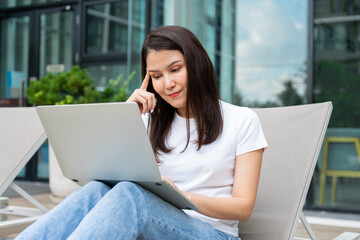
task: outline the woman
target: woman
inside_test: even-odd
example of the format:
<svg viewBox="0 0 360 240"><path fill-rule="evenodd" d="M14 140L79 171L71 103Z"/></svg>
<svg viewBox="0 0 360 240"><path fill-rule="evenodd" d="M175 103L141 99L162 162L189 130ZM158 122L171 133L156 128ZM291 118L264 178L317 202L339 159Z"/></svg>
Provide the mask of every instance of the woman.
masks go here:
<svg viewBox="0 0 360 240"><path fill-rule="evenodd" d="M187 239L237 239L238 233L237 225L239 220L244 221L250 217L255 201L260 172L263 151L267 146L259 121L255 113L247 108L234 106L219 100L214 69L206 52L196 37L187 29L176 26L165 26L152 31L145 39L142 51L142 71L144 79L140 88L134 91L127 101L138 103L148 130L153 149L158 161L160 171L164 178L199 207L199 211L180 210L133 183L121 182L111 189L101 182L92 182L73 193L55 208L19 235L17 239Z"/></svg>

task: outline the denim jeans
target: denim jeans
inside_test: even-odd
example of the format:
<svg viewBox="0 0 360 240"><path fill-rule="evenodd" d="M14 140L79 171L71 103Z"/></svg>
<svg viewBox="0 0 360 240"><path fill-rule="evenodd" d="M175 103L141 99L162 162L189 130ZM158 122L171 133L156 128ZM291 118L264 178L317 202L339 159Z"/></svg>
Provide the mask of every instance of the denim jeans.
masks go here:
<svg viewBox="0 0 360 240"><path fill-rule="evenodd" d="M195 240L204 239L239 239L231 235L217 230L212 227L212 226L186 214L181 210L174 207L150 192L135 184L130 182L121 182L111 188L100 182L91 182L73 193L57 206L34 223L17 236L16 240L25 239L49 239L51 240L60 239L154 239L159 240L164 239L168 240L173 239L179 240L184 239L191 239Z"/></svg>

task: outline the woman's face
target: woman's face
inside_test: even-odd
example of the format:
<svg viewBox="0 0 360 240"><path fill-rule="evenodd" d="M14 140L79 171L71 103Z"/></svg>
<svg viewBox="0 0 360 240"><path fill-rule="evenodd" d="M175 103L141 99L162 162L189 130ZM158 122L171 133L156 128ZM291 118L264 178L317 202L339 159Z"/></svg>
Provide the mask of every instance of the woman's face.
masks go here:
<svg viewBox="0 0 360 240"><path fill-rule="evenodd" d="M177 109L178 114L183 117L185 117L186 108L185 110L186 103L187 89L187 70L183 54L177 50L158 50L160 51L151 50L148 54L146 58L147 68L149 71L154 89L160 96L164 100L172 106Z"/></svg>

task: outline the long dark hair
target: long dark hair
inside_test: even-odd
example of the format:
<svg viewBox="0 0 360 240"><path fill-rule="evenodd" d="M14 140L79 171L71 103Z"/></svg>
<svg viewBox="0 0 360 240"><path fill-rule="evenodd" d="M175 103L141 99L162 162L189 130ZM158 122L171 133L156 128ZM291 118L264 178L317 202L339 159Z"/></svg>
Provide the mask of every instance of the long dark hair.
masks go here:
<svg viewBox="0 0 360 240"><path fill-rule="evenodd" d="M187 87L186 110L187 142L184 151L186 150L190 140L190 128L189 117L191 112L196 122L198 137L197 141L198 151L204 145L214 142L222 132L223 123L219 101L219 95L216 76L212 63L208 55L198 39L192 32L185 28L178 26L164 26L150 32L145 39L142 49L142 76L145 77L147 64L146 59L149 51L153 50L157 51L162 50L178 50L183 54L187 70ZM158 155L160 151L167 153L171 151L171 146L166 146L166 137L168 136L175 114L176 109L169 104L160 97L153 88L152 81L150 81L148 86L147 91L154 93L157 99L157 104L155 110L151 115L149 120L150 134L150 139L154 152Z"/></svg>

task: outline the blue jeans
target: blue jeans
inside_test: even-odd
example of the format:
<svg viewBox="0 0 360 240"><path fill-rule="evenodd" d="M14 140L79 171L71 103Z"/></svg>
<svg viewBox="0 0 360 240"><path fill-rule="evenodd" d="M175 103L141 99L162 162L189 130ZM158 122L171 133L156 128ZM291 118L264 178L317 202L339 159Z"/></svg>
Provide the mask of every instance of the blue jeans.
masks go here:
<svg viewBox="0 0 360 240"><path fill-rule="evenodd" d="M186 214L181 210L174 207L153 194L134 183L128 182L121 182L112 188L100 182L91 182L73 193L57 206L18 235L16 239L49 239L53 240L58 239L158 239L174 239L178 240L185 239L239 239L231 235L217 230L212 227L212 226Z"/></svg>

